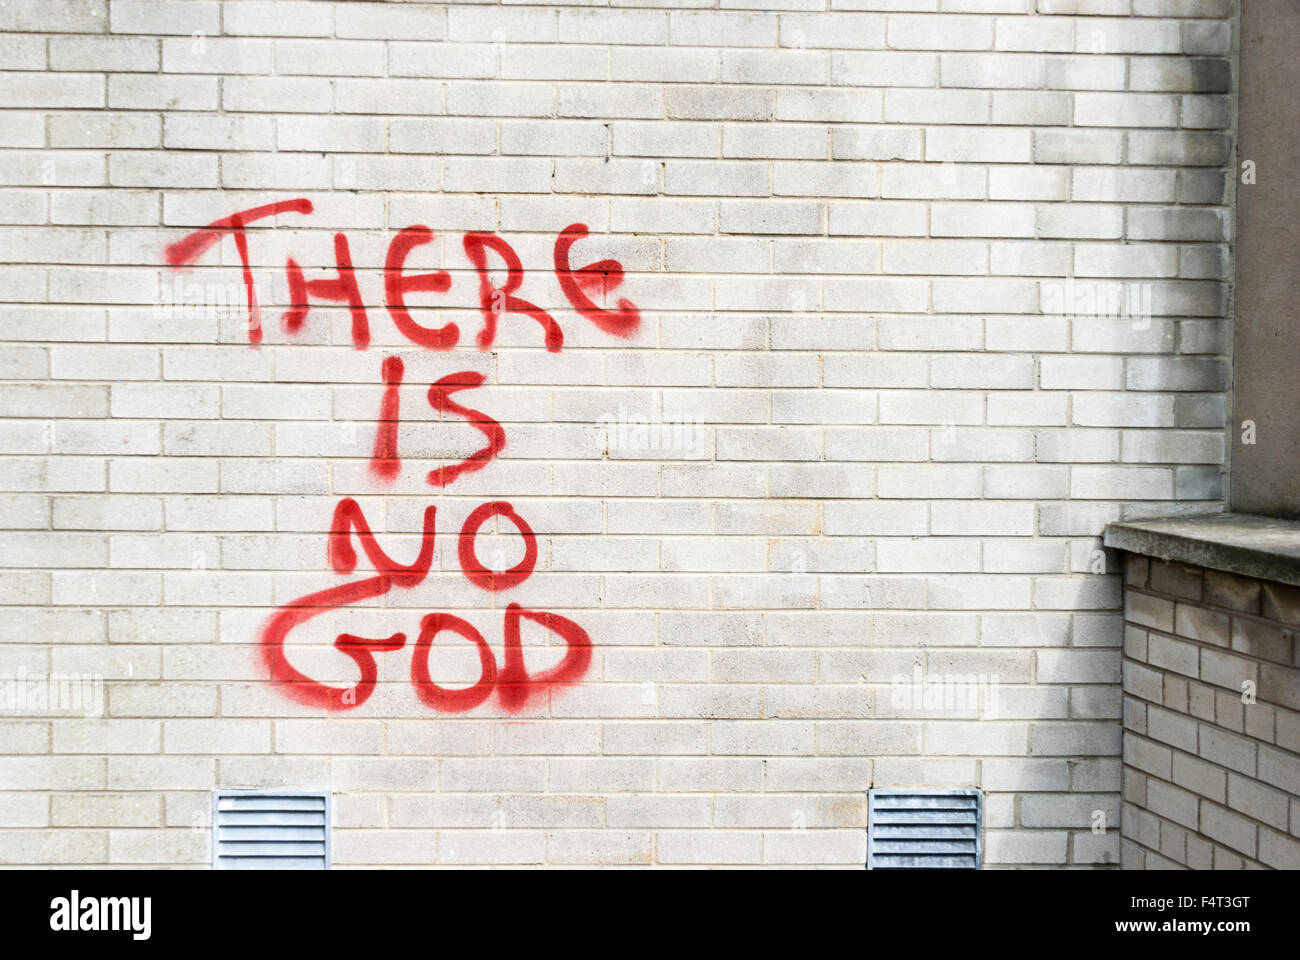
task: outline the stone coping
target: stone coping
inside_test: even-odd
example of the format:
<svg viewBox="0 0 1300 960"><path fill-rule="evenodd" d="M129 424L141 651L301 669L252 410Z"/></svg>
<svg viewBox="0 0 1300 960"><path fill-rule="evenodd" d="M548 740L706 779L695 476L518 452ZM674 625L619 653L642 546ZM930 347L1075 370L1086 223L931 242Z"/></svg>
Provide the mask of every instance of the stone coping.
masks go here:
<svg viewBox="0 0 1300 960"><path fill-rule="evenodd" d="M1117 522L1106 525L1103 538L1104 546L1137 554L1234 573L1239 575L1300 586L1300 522L1251 514L1230 512L1195 516Z"/></svg>

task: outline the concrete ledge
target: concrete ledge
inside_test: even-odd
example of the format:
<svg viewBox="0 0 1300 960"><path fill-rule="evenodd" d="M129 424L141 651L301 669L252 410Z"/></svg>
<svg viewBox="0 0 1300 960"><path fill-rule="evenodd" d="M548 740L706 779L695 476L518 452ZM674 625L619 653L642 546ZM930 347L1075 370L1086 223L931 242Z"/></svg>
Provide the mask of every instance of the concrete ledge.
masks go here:
<svg viewBox="0 0 1300 960"><path fill-rule="evenodd" d="M1225 571L1245 576L1300 586L1300 522L1242 513L1221 513L1209 515L1112 523L1105 528L1103 542L1107 547L1156 558Z"/></svg>

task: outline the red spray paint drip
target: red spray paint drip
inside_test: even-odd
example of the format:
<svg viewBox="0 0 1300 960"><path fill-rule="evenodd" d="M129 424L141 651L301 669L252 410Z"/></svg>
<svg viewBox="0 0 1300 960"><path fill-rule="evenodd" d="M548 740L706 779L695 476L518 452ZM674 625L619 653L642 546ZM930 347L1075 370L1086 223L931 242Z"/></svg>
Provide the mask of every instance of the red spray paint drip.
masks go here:
<svg viewBox="0 0 1300 960"><path fill-rule="evenodd" d="M400 388L403 378L404 366L400 356L389 356L383 361L381 372L385 387L381 404L376 438L369 470L377 478L383 481L392 481L400 471L401 463L397 447L400 410Z"/></svg>

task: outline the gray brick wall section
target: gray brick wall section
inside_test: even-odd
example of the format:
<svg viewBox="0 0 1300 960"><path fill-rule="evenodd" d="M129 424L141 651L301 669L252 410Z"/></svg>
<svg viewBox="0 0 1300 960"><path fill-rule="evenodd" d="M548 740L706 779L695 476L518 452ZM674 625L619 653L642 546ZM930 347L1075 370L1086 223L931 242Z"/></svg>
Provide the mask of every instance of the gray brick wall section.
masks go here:
<svg viewBox="0 0 1300 960"><path fill-rule="evenodd" d="M1300 588L1127 554L1123 683L1124 690L1122 864L1125 869L1299 869L1300 857Z"/></svg>

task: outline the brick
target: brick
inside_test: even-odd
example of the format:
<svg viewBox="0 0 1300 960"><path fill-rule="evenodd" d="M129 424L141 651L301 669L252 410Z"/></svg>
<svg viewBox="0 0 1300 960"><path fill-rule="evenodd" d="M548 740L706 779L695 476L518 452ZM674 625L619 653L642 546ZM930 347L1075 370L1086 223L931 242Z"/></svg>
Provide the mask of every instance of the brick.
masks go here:
<svg viewBox="0 0 1300 960"><path fill-rule="evenodd" d="M1300 624L1300 589L1286 584L1266 582L1261 584L1262 589L1261 600L1261 613L1264 617L1288 624Z"/></svg>
<svg viewBox="0 0 1300 960"><path fill-rule="evenodd" d="M390 39L400 38L409 39L438 40L446 36L448 28L441 11L426 4L413 4L397 7L381 3L360 2L349 4L335 12L335 34L340 37Z"/></svg>
<svg viewBox="0 0 1300 960"><path fill-rule="evenodd" d="M131 33L178 34L190 36L197 32L210 35L219 33L221 24L219 5L211 0L206 0L179 5L161 0L113 0L109 7L109 29L115 33Z"/></svg>
<svg viewBox="0 0 1300 960"><path fill-rule="evenodd" d="M136 71L153 72L159 68L158 43L147 38L121 37L53 37L50 42L50 68L61 71L93 71L132 72Z"/></svg>
<svg viewBox="0 0 1300 960"><path fill-rule="evenodd" d="M1252 658L1264 659L1291 666L1294 656L1294 637L1289 631L1269 622L1237 617L1232 620L1231 646L1233 650Z"/></svg>
<svg viewBox="0 0 1300 960"><path fill-rule="evenodd" d="M1276 869L1294 870L1300 862L1300 842L1262 826L1259 831L1259 858L1265 864Z"/></svg>
<svg viewBox="0 0 1300 960"><path fill-rule="evenodd" d="M1131 592L1125 596L1125 618L1138 625L1172 633L1174 622L1174 605L1171 601L1146 594Z"/></svg>
<svg viewBox="0 0 1300 960"><path fill-rule="evenodd" d="M1200 830L1204 835L1250 857L1256 856L1258 829L1256 824L1233 812L1213 804L1202 804Z"/></svg>

